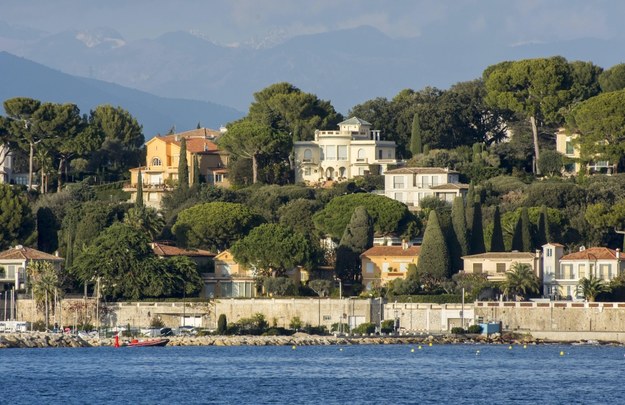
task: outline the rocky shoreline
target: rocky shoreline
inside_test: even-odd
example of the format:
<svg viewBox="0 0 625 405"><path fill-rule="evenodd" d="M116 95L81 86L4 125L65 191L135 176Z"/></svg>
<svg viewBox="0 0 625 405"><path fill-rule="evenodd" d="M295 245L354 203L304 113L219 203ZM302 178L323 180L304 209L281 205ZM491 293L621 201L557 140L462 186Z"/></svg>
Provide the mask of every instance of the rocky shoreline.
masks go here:
<svg viewBox="0 0 625 405"><path fill-rule="evenodd" d="M507 334L486 336L480 335L453 335L387 336L368 336L364 337L348 336L321 336L298 333L292 336L181 336L169 337L170 341L167 346L296 346L357 345L376 345L399 344L411 345L462 344L541 344L552 343L575 344L622 344L615 342L587 341L552 341L536 339L528 335ZM27 333L0 334L0 348L46 348L114 346L114 338L85 338L78 336L36 332Z"/></svg>

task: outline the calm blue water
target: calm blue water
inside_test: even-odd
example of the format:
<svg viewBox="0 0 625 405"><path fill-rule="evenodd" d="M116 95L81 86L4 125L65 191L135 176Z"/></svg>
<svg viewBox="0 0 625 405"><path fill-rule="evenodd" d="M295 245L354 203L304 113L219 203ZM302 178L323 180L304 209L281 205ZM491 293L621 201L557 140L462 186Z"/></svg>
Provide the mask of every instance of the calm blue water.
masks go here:
<svg viewBox="0 0 625 405"><path fill-rule="evenodd" d="M474 345L448 345L422 346L400 345L375 346L278 347L174 347L156 348L8 349L0 351L0 372L2 383L1 404L38 404L42 403L79 404L123 403L144 404L169 403L241 404L489 404L625 404L625 348L551 345L521 347Z"/></svg>

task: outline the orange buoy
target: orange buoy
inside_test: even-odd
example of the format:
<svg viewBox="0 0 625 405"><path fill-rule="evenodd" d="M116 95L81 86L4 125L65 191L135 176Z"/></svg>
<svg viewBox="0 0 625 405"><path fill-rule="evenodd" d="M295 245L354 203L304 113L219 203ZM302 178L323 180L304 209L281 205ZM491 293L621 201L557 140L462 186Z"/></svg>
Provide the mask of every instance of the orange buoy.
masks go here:
<svg viewBox="0 0 625 405"><path fill-rule="evenodd" d="M115 335L114 346L115 348L119 348L120 346L119 339L119 335L117 334Z"/></svg>

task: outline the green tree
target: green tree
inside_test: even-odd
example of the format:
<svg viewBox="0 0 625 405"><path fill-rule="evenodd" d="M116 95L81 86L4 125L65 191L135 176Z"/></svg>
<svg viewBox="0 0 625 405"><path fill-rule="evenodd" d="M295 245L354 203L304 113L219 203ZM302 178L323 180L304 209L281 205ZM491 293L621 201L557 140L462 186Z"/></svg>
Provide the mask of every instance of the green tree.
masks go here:
<svg viewBox="0 0 625 405"><path fill-rule="evenodd" d="M183 137L180 141L180 151L178 169L178 187L184 190L188 189L189 185L189 170L188 166L187 157L186 138Z"/></svg>
<svg viewBox="0 0 625 405"><path fill-rule="evenodd" d="M589 302L594 302L597 296L602 293L608 291L608 285L601 279L591 274L587 278L585 277L580 279L578 284L576 288L576 293L582 295Z"/></svg>
<svg viewBox="0 0 625 405"><path fill-rule="evenodd" d="M292 140L287 132L276 130L269 125L257 123L250 120L242 120L228 125L228 131L219 138L218 142L219 146L225 149L232 154L238 159L249 159L252 163L252 182L255 183L259 180L259 161L263 155L269 155L281 160L286 160L291 149L292 144Z"/></svg>
<svg viewBox="0 0 625 405"><path fill-rule="evenodd" d="M63 292L60 289L60 280L58 272L52 263L48 261L31 261L26 269L28 276L30 288L37 307L44 310L46 330L49 326L49 317L51 305L54 299Z"/></svg>
<svg viewBox="0 0 625 405"><path fill-rule="evenodd" d="M574 107L567 119L568 128L580 134L576 141L579 145L582 162L588 162L594 160L599 156L617 165L625 153L625 89L601 94L585 101Z"/></svg>
<svg viewBox="0 0 625 405"><path fill-rule="evenodd" d="M469 234L471 233L473 224L474 208L474 204L476 201L476 195L474 185L472 181L469 185L468 191L466 195L465 202L466 210L465 208L466 221L467 227Z"/></svg>
<svg viewBox="0 0 625 405"><path fill-rule="evenodd" d="M455 243L455 249L451 249L453 267L454 271L462 268L462 261L461 257L467 255L469 251L469 244L468 233L466 223L464 201L463 197L459 196L454 199L451 212Z"/></svg>
<svg viewBox="0 0 625 405"><path fill-rule="evenodd" d="M520 263L516 262L512 264L510 271L506 272L506 279L503 284L504 294L508 296L526 298L531 294L536 294L540 292L540 281L532 269L531 266L525 263Z"/></svg>
<svg viewBox="0 0 625 405"><path fill-rule="evenodd" d="M34 222L30 208L25 194L21 193L7 184L0 184L0 250L3 250L12 245L24 242L34 229Z"/></svg>
<svg viewBox="0 0 625 405"><path fill-rule="evenodd" d="M342 120L342 116L336 112L330 102L318 99L314 94L306 93L289 83L282 82L271 85L254 94L254 101L250 106L247 119L253 122L271 127L276 132L291 134L293 141L306 140L312 140L316 129L332 129Z"/></svg>
<svg viewBox="0 0 625 405"><path fill-rule="evenodd" d="M552 150L546 150L541 153L540 159L537 162L540 172L548 176L553 176L560 175L564 166L564 161L565 157L562 153Z"/></svg>
<svg viewBox="0 0 625 405"><path fill-rule="evenodd" d="M227 319L225 314L220 314L218 320L217 334L222 335L226 334L227 330Z"/></svg>
<svg viewBox="0 0 625 405"><path fill-rule="evenodd" d="M482 218L481 204L476 202L473 206L473 224L471 228L470 249L471 254L476 254L483 253L487 250L485 248Z"/></svg>
<svg viewBox="0 0 625 405"><path fill-rule="evenodd" d="M410 150L413 156L419 154L423 152L422 143L422 139L421 130L419 122L419 118L418 114L415 114L413 120L412 124L411 135Z"/></svg>
<svg viewBox="0 0 625 405"><path fill-rule="evenodd" d="M287 271L297 266L311 267L311 258L312 248L309 241L305 236L279 224L262 224L250 231L248 235L234 243L231 249L233 256L238 263L254 268L257 276L284 276Z"/></svg>
<svg viewBox="0 0 625 405"><path fill-rule="evenodd" d="M561 109L569 103L574 95L571 91L572 81L571 68L564 57L559 57L529 59L513 62L503 62L489 67L484 71L483 76L487 91L486 100L489 105L500 108L510 110L529 121L532 129L534 148L534 158L537 163L540 159L538 137L540 123L551 123L558 124L562 122ZM540 174L537 166L536 173Z"/></svg>
<svg viewBox="0 0 625 405"><path fill-rule="evenodd" d="M549 227L549 221L547 207L543 205L540 212L538 221L536 237L536 248L541 248L545 244L551 241Z"/></svg>
<svg viewBox="0 0 625 405"><path fill-rule="evenodd" d="M601 73L598 79L602 92L606 93L608 92L617 91L625 89L625 63L621 63L613 66L606 70Z"/></svg>
<svg viewBox="0 0 625 405"><path fill-rule="evenodd" d="M505 252L505 247L502 229L501 222L501 217L499 209L499 206L496 206L493 218L493 231L491 239L490 250L492 252Z"/></svg>
<svg viewBox="0 0 625 405"><path fill-rule="evenodd" d="M201 176L198 156L194 156L193 163L193 185L195 185L196 186L200 184Z"/></svg>
<svg viewBox="0 0 625 405"><path fill-rule="evenodd" d="M137 191L135 203L135 206L139 208L144 206L143 195L143 185L142 174L141 170L138 171L137 180Z"/></svg>
<svg viewBox="0 0 625 405"><path fill-rule="evenodd" d="M447 245L440 226L437 213L434 210L430 212L422 243L417 266L417 274L428 274L435 277L444 278L449 276L450 259Z"/></svg>
<svg viewBox="0 0 625 405"><path fill-rule="evenodd" d="M209 249L215 251L221 251L229 248L234 242L243 238L255 227L264 222L263 218L242 204L225 202L211 202L197 205L180 212L172 230L178 242L185 246Z"/></svg>
<svg viewBox="0 0 625 405"><path fill-rule="evenodd" d="M138 230L145 232L153 242L163 230L165 224L164 220L157 210L151 207L140 206L136 206L129 209L125 214L124 219L124 223Z"/></svg>
<svg viewBox="0 0 625 405"><path fill-rule="evenodd" d="M343 233L356 207L363 206L374 221L374 232L385 236L393 233L400 235L408 229L411 223L418 230L420 224L403 203L394 200L383 196L365 193L357 193L335 197L324 208L313 216L313 221L318 230L323 233L338 239Z"/></svg>
<svg viewBox="0 0 625 405"><path fill-rule="evenodd" d="M522 207L521 214L518 220L512 240L512 249L521 252L531 252L533 249L533 245L531 236L530 223L527 207Z"/></svg>
<svg viewBox="0 0 625 405"><path fill-rule="evenodd" d="M355 281L359 279L361 275L361 264L360 255L373 245L373 220L369 215L365 207L361 206L355 208L350 220L343 234L336 252L336 275L345 281Z"/></svg>

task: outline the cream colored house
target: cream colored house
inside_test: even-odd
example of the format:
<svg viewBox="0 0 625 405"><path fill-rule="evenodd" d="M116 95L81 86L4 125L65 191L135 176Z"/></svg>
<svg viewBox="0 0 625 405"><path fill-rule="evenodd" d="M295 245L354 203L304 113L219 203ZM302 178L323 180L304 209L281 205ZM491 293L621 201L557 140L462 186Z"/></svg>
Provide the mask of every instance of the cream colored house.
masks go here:
<svg viewBox="0 0 625 405"><path fill-rule="evenodd" d="M564 128L560 128L556 134L556 150L564 155L572 161L572 163L566 164L564 170L565 174L573 175L577 175L582 168L581 157L579 146L575 144L575 140L578 136L578 134L570 134ZM614 172L614 165L606 160L601 160L599 159L589 162L587 166L588 174L598 173L611 174Z"/></svg>
<svg viewBox="0 0 625 405"><path fill-rule="evenodd" d="M564 298L571 299L578 295L576 292L580 279L587 278L591 275L607 282L622 274L625 270L625 264L619 250L614 250L603 247L594 247L586 249L582 247L578 252L562 255L559 259L554 271L549 277L545 276L544 287L548 295L558 298ZM546 244L544 249L548 248L550 244Z"/></svg>
<svg viewBox="0 0 625 405"><path fill-rule="evenodd" d="M57 270L59 271L64 260L63 258L31 248L20 245L15 246L0 253L0 292L7 291L13 289L20 291L25 291L27 282L27 272L26 270L31 262L37 262L46 261L52 263Z"/></svg>
<svg viewBox="0 0 625 405"><path fill-rule="evenodd" d="M417 265L421 246L410 246L405 242L400 246L374 246L361 254L362 272L362 285L368 290L386 285L389 282L398 278L403 279L407 278L408 268L411 264Z"/></svg>
<svg viewBox="0 0 625 405"><path fill-rule="evenodd" d="M298 141L294 143L294 153L295 181L316 185L329 181L342 181L365 175L379 170L379 174L384 173L389 165L393 165L397 163L395 152L396 145L394 141L384 141L380 139L380 130L371 130L371 124L355 117L339 123L339 131L315 131L315 137L313 141Z"/></svg>
<svg viewBox="0 0 625 405"><path fill-rule="evenodd" d="M412 208L416 209L420 207L420 201L426 197L436 197L440 199L451 203L456 196L465 196L470 185L459 182L459 173L448 168L426 167L405 167L392 170L389 170L384 173L385 183L385 196L401 202Z"/></svg>
<svg viewBox="0 0 625 405"><path fill-rule="evenodd" d="M229 161L229 154L225 151L219 149L215 143L221 132L203 128L171 135L155 137L146 142L146 166L131 169L131 182L124 187L124 191L130 192L132 201L136 200L138 173L142 174L143 193L144 205L160 208L161 201L165 192L171 191L178 181L178 169L180 154L180 142L182 138L186 138L187 160L189 171L189 181L192 182L195 176L199 176L199 181L225 187L229 186L227 166ZM198 162L199 173L194 172L194 162L196 158Z"/></svg>
<svg viewBox="0 0 625 405"><path fill-rule="evenodd" d="M485 274L490 281L497 282L503 282L506 278L506 273L511 270L512 266L516 263L525 264L529 265L538 278L542 280L542 268L541 251L535 253L525 252L492 252L463 256L463 272L469 274Z"/></svg>

